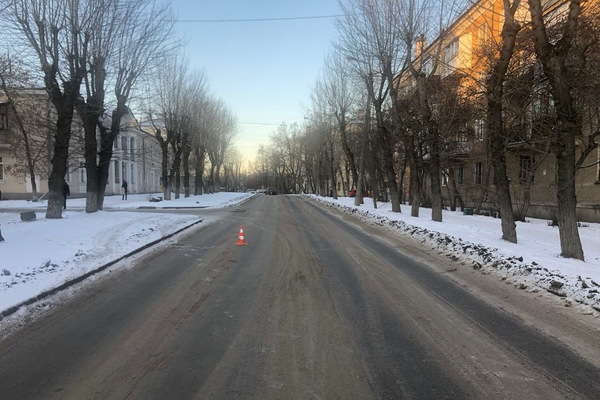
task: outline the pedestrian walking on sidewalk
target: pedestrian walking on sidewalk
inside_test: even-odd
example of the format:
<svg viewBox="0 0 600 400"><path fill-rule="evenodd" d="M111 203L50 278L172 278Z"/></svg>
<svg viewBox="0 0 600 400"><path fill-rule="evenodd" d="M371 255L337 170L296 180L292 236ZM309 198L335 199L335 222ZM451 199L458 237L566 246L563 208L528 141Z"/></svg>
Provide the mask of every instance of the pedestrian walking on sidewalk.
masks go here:
<svg viewBox="0 0 600 400"><path fill-rule="evenodd" d="M63 178L63 209L66 209L67 205L67 197L70 196L70 188L67 182Z"/></svg>
<svg viewBox="0 0 600 400"><path fill-rule="evenodd" d="M126 180L123 180L121 187L122 200L127 200L128 188L128 184Z"/></svg>

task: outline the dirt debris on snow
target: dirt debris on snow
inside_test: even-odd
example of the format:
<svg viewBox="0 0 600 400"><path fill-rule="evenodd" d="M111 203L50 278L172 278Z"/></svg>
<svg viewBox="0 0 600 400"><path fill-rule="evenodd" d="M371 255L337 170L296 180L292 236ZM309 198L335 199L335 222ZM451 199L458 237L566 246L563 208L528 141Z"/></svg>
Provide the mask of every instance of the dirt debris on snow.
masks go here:
<svg viewBox="0 0 600 400"><path fill-rule="evenodd" d="M327 205L359 218L364 222L386 228L396 234L412 238L444 254L451 260L459 265L469 265L474 269L486 273L495 274L503 280L508 280L517 287L534 293L542 290L564 299L567 304L577 303L581 305L585 313L600 312L600 285L592 279L579 276L568 276L558 271L554 271L541 265L535 261L525 262L522 256L508 256L501 253L498 249L471 242L446 234L411 225L403 221L394 220L362 210L337 203L315 196L314 198Z"/></svg>

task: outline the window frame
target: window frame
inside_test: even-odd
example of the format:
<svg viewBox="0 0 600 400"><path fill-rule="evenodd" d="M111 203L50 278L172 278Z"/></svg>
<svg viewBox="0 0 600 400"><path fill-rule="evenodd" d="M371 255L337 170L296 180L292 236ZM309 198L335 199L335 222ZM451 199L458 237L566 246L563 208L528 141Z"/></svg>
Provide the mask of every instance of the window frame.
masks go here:
<svg viewBox="0 0 600 400"><path fill-rule="evenodd" d="M86 183L86 173L85 162L83 161L79 161L79 183Z"/></svg>
<svg viewBox="0 0 600 400"><path fill-rule="evenodd" d="M0 130L8 130L8 108L6 104L0 104Z"/></svg>
<svg viewBox="0 0 600 400"><path fill-rule="evenodd" d="M477 185L482 185L483 183L483 162L476 162L474 165L474 183Z"/></svg>
<svg viewBox="0 0 600 400"><path fill-rule="evenodd" d="M485 120L483 119L475 119L474 124L475 135L475 139L478 141L482 141L484 140L485 126Z"/></svg>
<svg viewBox="0 0 600 400"><path fill-rule="evenodd" d="M465 166L461 165L457 167L456 172L456 182L459 186L464 184L464 167Z"/></svg>
<svg viewBox="0 0 600 400"><path fill-rule="evenodd" d="M458 57L460 48L460 42L458 37L453 38L445 48L444 53L446 62L448 62Z"/></svg>
<svg viewBox="0 0 600 400"><path fill-rule="evenodd" d="M519 158L519 177L518 175L519 184L526 184L529 180L533 186L534 183L534 175L532 171L533 167L535 163L535 159L534 156L528 155L520 155Z"/></svg>

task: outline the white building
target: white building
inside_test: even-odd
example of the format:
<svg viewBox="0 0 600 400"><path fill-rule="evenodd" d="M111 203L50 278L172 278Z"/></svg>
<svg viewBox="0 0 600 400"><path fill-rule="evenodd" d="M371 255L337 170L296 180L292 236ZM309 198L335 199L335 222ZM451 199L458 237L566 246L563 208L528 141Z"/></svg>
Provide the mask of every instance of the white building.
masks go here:
<svg viewBox="0 0 600 400"><path fill-rule="evenodd" d="M123 119L121 131L115 139L113 146L113 153L109 170L109 176L105 193L108 195L119 194L123 180L128 181L128 193L151 193L160 191L161 157L161 150L156 138L152 135L137 128L137 123L134 117L130 115ZM86 182L85 161L82 155L73 151L73 156L69 163L70 167L66 179L73 195L86 193Z"/></svg>

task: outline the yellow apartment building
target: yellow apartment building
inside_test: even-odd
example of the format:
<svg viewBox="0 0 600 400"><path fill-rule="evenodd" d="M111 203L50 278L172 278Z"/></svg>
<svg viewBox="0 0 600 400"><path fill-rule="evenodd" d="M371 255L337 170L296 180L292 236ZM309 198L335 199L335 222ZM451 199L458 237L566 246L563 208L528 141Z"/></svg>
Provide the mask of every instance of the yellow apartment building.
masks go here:
<svg viewBox="0 0 600 400"><path fill-rule="evenodd" d="M460 92L472 102L474 111L471 119L466 126L450 138L445 138L446 144L442 162L444 171L443 194L445 206L471 207L484 213L496 214L494 177L489 163L488 144L485 119L485 79L490 63L487 55L494 51L494 44L499 43L503 20L503 2L499 0L483 0L474 4L453 23L444 37L439 37L429 44L422 40L417 41L414 49L415 57L414 61L428 76L443 80L451 76L459 77L461 84ZM522 100L515 95L508 107L519 112L519 119L506 116L505 131L509 137L506 158L514 209L520 213L526 205L526 216L553 219L555 216L556 198L555 157L548 149L548 123L553 102L541 83L523 85L519 88L525 95ZM581 221L600 222L600 151L598 147L587 157L577 175L578 217ZM580 148L585 145L588 135L599 128L598 104L594 112L582 113L583 135L577 143ZM521 52L518 59L525 64L523 70L532 75L538 74L533 54L525 56ZM559 15L569 3L551 0L545 5L549 15ZM409 91L415 84L410 74L401 76L399 83L401 93ZM525 1L516 16L523 26L528 26L529 12ZM582 110L590 111L592 106L582 105ZM595 0L586 4L599 3Z"/></svg>

